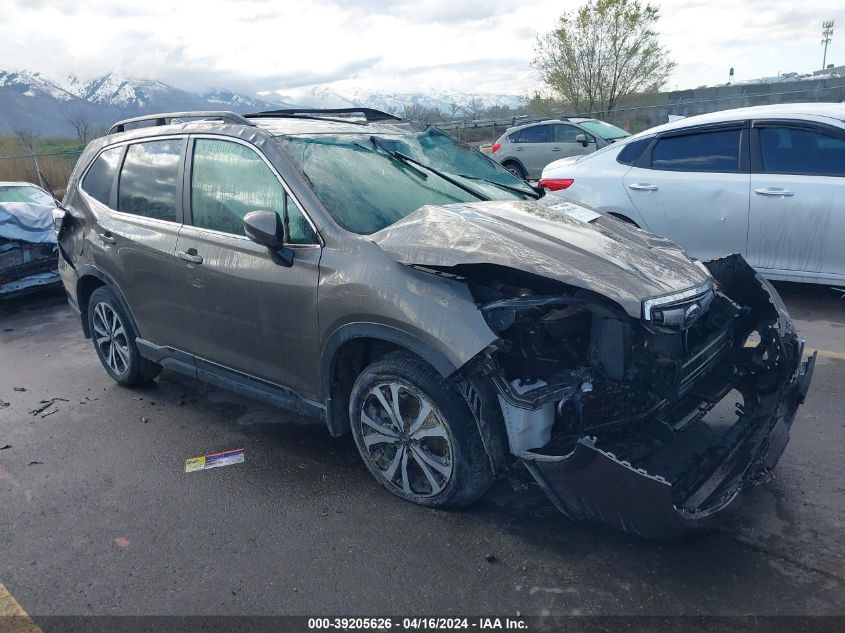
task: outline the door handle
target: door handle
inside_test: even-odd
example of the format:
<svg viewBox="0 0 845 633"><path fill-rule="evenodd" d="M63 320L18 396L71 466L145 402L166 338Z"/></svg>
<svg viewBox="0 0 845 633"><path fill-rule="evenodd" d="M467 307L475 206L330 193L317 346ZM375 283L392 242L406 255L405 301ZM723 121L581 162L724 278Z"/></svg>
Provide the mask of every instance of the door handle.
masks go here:
<svg viewBox="0 0 845 633"><path fill-rule="evenodd" d="M524 148L520 147L518 147L513 150L519 152L524 150Z"/></svg>
<svg viewBox="0 0 845 633"><path fill-rule="evenodd" d="M202 256L198 255L196 250L192 248L185 252L178 252L177 257L187 262L195 264L201 264L203 260Z"/></svg>
<svg viewBox="0 0 845 633"><path fill-rule="evenodd" d="M108 230L104 232L99 234L99 239L105 244L115 244L116 240Z"/></svg>
<svg viewBox="0 0 845 633"><path fill-rule="evenodd" d="M659 191L659 186L653 184L643 183L633 183L628 185L629 189L640 191Z"/></svg>
<svg viewBox="0 0 845 633"><path fill-rule="evenodd" d="M755 190L755 194L767 196L778 197L791 197L795 195L792 191L786 189L778 188L760 188Z"/></svg>
<svg viewBox="0 0 845 633"><path fill-rule="evenodd" d="M552 150L550 151L554 152L558 152L562 151L560 147L554 147L550 149Z"/></svg>

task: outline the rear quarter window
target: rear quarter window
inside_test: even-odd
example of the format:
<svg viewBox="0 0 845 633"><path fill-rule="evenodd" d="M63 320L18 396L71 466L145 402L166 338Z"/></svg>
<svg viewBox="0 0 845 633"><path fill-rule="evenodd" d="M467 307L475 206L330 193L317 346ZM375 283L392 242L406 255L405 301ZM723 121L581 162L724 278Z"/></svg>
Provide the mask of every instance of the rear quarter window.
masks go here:
<svg viewBox="0 0 845 633"><path fill-rule="evenodd" d="M645 150L653 139L651 137L637 140L629 143L624 146L619 153L616 160L621 164L630 165L634 165L640 158Z"/></svg>
<svg viewBox="0 0 845 633"><path fill-rule="evenodd" d="M124 147L116 147L102 152L93 163L86 175L81 186L82 190L99 202L105 205L109 206L114 177Z"/></svg>

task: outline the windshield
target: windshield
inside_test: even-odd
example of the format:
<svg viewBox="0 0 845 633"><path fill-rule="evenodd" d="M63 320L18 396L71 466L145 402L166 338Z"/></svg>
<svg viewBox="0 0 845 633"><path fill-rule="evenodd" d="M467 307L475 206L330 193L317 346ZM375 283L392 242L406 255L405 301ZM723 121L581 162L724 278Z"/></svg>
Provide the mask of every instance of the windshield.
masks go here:
<svg viewBox="0 0 845 633"><path fill-rule="evenodd" d="M612 140L630 136L630 133L618 127L603 121L596 120L582 121L579 125L591 133L601 138L608 140Z"/></svg>
<svg viewBox="0 0 845 633"><path fill-rule="evenodd" d="M515 177L485 156L459 143L434 127L424 131L407 134L384 134L302 135L279 137L279 141L309 181L316 195L340 225L353 232L363 234L373 233L400 220L425 205L439 205L484 200L520 200L536 198L537 194L523 181ZM389 153L396 152L414 160L413 164ZM444 173L439 175L425 166Z"/></svg>
<svg viewBox="0 0 845 633"><path fill-rule="evenodd" d="M40 204L45 205L53 205L54 201L46 192L39 188L34 186L23 186L15 185L13 186L0 186L0 203L7 202L23 202Z"/></svg>

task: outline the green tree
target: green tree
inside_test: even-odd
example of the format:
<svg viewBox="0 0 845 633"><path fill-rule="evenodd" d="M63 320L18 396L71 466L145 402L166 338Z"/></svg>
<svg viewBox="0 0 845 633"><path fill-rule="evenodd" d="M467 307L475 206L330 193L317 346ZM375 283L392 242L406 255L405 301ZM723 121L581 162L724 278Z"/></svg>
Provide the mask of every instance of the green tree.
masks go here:
<svg viewBox="0 0 845 633"><path fill-rule="evenodd" d="M593 113L600 116L612 113L626 96L658 91L666 82L675 67L667 49L660 45L655 27L660 15L657 6L635 0L594 0L574 11L567 11L561 16L555 29L538 38L533 63L542 80L577 112Z"/></svg>

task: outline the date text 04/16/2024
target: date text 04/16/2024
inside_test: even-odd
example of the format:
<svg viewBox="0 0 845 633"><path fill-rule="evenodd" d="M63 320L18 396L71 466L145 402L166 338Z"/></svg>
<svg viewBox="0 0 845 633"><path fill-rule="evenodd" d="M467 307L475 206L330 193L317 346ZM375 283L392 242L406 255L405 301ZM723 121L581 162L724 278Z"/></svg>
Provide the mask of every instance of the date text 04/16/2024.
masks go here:
<svg viewBox="0 0 845 633"><path fill-rule="evenodd" d="M324 630L339 629L348 631L385 630L393 629L415 631L460 630L527 630L527 623L518 617L502 617L444 618L430 617L376 618L309 618L308 623L309 630Z"/></svg>

